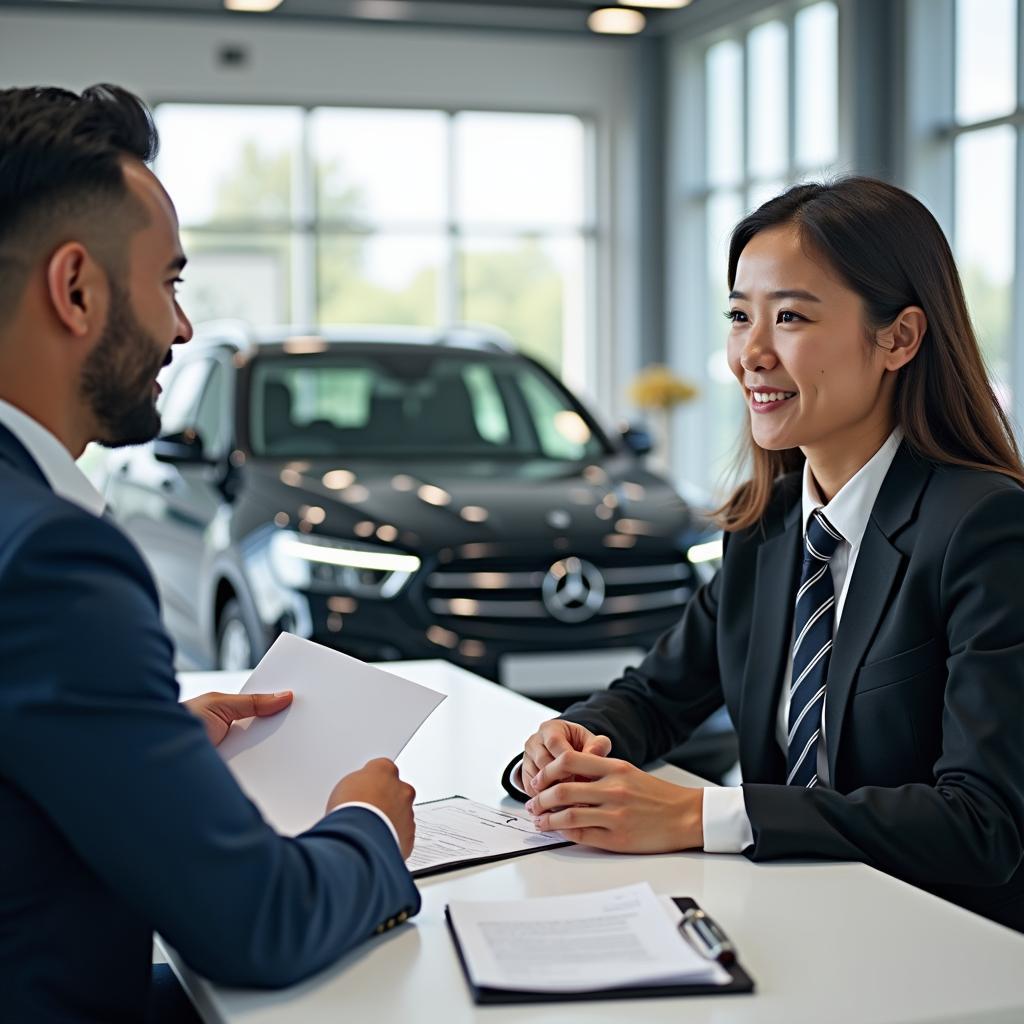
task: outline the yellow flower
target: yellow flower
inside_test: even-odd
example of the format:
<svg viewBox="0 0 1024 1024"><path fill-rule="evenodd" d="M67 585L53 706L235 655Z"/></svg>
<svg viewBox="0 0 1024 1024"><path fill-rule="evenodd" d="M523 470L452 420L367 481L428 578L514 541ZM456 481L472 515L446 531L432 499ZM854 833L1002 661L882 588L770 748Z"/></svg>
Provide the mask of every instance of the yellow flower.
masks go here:
<svg viewBox="0 0 1024 1024"><path fill-rule="evenodd" d="M632 402L640 409L671 409L678 404L688 401L697 396L698 390L691 382L674 374L671 369L663 365L652 365L643 369L630 386L629 395Z"/></svg>

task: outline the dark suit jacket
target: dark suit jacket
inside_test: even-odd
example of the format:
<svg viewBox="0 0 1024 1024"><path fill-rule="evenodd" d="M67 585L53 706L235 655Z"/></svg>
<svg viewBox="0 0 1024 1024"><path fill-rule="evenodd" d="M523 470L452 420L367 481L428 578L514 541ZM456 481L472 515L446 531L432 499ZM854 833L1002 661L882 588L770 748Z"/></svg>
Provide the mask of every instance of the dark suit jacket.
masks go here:
<svg viewBox="0 0 1024 1024"><path fill-rule="evenodd" d="M612 755L643 765L672 749L724 701L737 728L745 803L755 840L747 855L756 861L787 857L820 857L863 861L1020 930L1024 926L1024 490L1002 475L930 464L915 457L902 445L876 499L853 572L829 667L825 729L830 785L807 789L785 786L785 763L774 732L788 650L802 539L800 474L781 479L761 525L727 536L721 571L691 601L678 625L664 635L638 668L630 670L609 689L571 707L564 716L612 739Z"/></svg>
<svg viewBox="0 0 1024 1024"><path fill-rule="evenodd" d="M158 929L195 969L219 982L247 986L285 986L327 965L384 924L419 910L419 896L386 824L370 811L354 808L334 812L297 839L279 836L266 825L210 745L200 722L179 705L170 641L161 625L154 583L138 552L115 526L56 496L22 446L0 426L0 1017L17 1022L140 1021L146 1011L153 928Z"/></svg>

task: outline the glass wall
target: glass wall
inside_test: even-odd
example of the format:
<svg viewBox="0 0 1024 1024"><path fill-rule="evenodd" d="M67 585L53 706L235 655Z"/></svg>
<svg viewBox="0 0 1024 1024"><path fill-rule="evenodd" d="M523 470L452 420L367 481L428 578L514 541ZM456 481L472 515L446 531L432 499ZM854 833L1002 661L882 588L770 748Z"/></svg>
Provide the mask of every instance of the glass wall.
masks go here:
<svg viewBox="0 0 1024 1024"><path fill-rule="evenodd" d="M994 390L1017 425L1024 421L1024 328L1019 297L1024 286L1024 167L1024 64L1021 59L1024 0L907 0L906 95L905 184L929 206L951 239L970 309Z"/></svg>
<svg viewBox="0 0 1024 1024"><path fill-rule="evenodd" d="M1017 157L1020 135L1018 68L1018 0L957 0L954 7L953 119L944 132L953 163L953 242L971 312L996 390L1008 409L1013 405L1012 335L1016 240L1020 228L1017 207Z"/></svg>
<svg viewBox="0 0 1024 1024"><path fill-rule="evenodd" d="M670 357L678 369L702 383L702 399L682 417L676 437L677 475L710 488L722 485L744 413L724 358L727 327L723 319L727 241L736 219L790 182L867 167L889 167L893 181L918 195L934 213L950 237L994 389L1018 426L1024 417L1024 219L1024 0L903 0L892 19L856 17L855 1L757 3L737 4L735 21L678 41L674 63L672 284L670 312ZM881 94L891 121L865 139L863 112L878 103ZM869 32L889 29L905 23L876 49ZM839 50L847 62L841 76L849 92L839 96ZM876 147L866 154L840 148L860 144Z"/></svg>
<svg viewBox="0 0 1024 1024"><path fill-rule="evenodd" d="M180 104L163 104L155 111L162 144L156 170L176 201L190 263L182 291L182 304L195 320L238 316L256 324L391 323L433 325L465 321L484 322L506 330L519 346L560 372L563 351L586 352L587 267L596 235L584 204L589 192L585 122L571 115L459 111Z"/></svg>
<svg viewBox="0 0 1024 1024"><path fill-rule="evenodd" d="M741 396L726 362L726 272L728 240L733 226L746 213L796 181L816 178L834 171L838 158L838 9L833 0L772 6L773 17L750 18L688 45L678 70L680 81L700 86L701 103L682 98L676 138L692 138L694 129L704 140L696 158L682 156L674 198L677 252L686 254L672 313L671 358L681 371L700 382L701 398L695 414L689 415L674 446L684 460L674 467L678 476L711 489L720 486L731 461L744 413Z"/></svg>

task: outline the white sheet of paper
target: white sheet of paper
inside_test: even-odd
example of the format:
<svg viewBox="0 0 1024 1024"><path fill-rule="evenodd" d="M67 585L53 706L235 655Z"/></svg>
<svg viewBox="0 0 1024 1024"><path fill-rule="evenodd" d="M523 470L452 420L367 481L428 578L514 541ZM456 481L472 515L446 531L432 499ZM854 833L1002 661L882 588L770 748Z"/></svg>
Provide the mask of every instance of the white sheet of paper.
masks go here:
<svg viewBox="0 0 1024 1024"><path fill-rule="evenodd" d="M538 833L529 816L523 812L498 809L458 796L415 806L416 838L414 851L406 863L413 874L435 868L504 855L516 854L565 843L566 839L556 832Z"/></svg>
<svg viewBox="0 0 1024 1024"><path fill-rule="evenodd" d="M720 984L729 982L729 975L720 965L701 956L680 934L676 922L647 882L609 890L556 897L494 902L453 901L448 909L473 981L479 986L510 990L553 992L586 992L610 988L706 982Z"/></svg>
<svg viewBox="0 0 1024 1024"><path fill-rule="evenodd" d="M308 828L323 817L331 791L339 779L377 756L395 759L429 715L445 699L445 695L303 638L286 633L281 634L242 687L241 693L294 691L293 704L278 715L234 724L218 750L249 797L257 804L267 821L282 833L294 835Z"/></svg>

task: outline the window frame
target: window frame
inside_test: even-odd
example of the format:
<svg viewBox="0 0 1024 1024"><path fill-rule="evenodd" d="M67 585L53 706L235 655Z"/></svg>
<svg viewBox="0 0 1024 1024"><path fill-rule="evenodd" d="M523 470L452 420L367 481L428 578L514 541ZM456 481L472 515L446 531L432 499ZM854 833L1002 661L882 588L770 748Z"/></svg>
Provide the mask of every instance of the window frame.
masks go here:
<svg viewBox="0 0 1024 1024"><path fill-rule="evenodd" d="M529 109L525 107L411 105L323 102L293 102L227 99L197 100L164 96L151 104L155 119L163 106L284 108L299 111L302 125L294 185L293 214L289 219L220 220L203 224L181 223L181 232L197 235L232 235L239 239L279 234L289 239L291 256L288 272L291 280L290 324L319 325L320 292L319 247L322 241L333 239L414 238L440 241L443 255L439 269L436 326L462 324L466 298L464 263L472 249L463 249L463 243L491 239L512 242L565 240L579 241L582 251L581 270L583 294L579 304L579 338L562 337L562 363L555 369L577 384L598 379L603 359L597 327L599 301L598 282L603 236L599 226L597 118L593 114L574 110ZM319 217L316 168L312 126L314 112L328 110L423 112L438 113L445 117L444 212L442 220L433 225ZM578 119L582 130L583 216L579 226L533 225L519 230L460 221L457 215L456 119L460 114L557 116ZM582 355L585 365L566 365Z"/></svg>
<svg viewBox="0 0 1024 1024"><path fill-rule="evenodd" d="M1010 327L1007 341L1008 383L1013 397L1008 412L1020 438L1020 425L1024 420L1024 234L1024 0L1017 0L1016 107L1004 115L963 123L956 118L956 0L909 0L907 10L907 126L904 160L907 171L906 186L926 203L956 250L956 145L959 138L1000 126L1010 126L1015 132L1015 159L1014 264L1010 287Z"/></svg>
<svg viewBox="0 0 1024 1024"><path fill-rule="evenodd" d="M708 260L709 210L714 197L738 193L742 210L749 210L751 197L758 187L780 179L787 184L827 174L848 165L850 139L846 128L850 113L841 91L845 71L844 34L845 0L830 0L836 11L836 154L831 164L803 165L797 162L796 98L797 66L796 26L798 13L822 0L784 0L780 3L753 5L746 14L735 14L724 23L678 42L672 54L670 133L676 141L668 183L672 241L669 248L669 280L682 282L667 312L669 363L684 368L697 382L703 396L674 419L671 449L675 457L670 469L675 477L696 483L714 500L722 495L715 493L726 481L732 453L716 451L712 440L722 413L712 394L720 386L709 370L715 326L725 302L725 264L721 268L721 303L707 307L712 281ZM780 177L767 178L751 174L748 150L750 127L748 36L758 25L779 20L786 29L786 114L787 120L786 165ZM711 47L729 39L741 45L740 135L741 176L729 185L714 185L709 181L706 58ZM679 140L700 139L700 145L681 147ZM737 407L741 397L736 389Z"/></svg>

